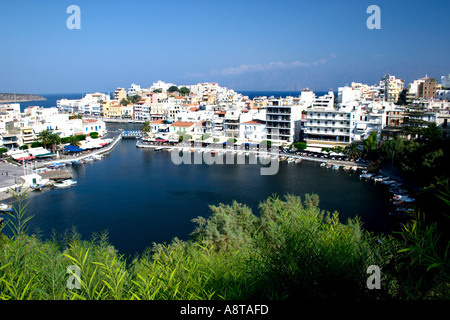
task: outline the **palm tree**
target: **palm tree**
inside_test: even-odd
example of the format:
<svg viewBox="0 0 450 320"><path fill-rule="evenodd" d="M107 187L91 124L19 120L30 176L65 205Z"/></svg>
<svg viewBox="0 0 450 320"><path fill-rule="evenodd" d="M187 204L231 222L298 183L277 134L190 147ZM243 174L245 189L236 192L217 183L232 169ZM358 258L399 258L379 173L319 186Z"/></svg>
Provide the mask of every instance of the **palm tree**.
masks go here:
<svg viewBox="0 0 450 320"><path fill-rule="evenodd" d="M48 139L48 143L51 143L52 145L52 152L55 153L56 151L56 146L61 143L61 139L59 135L55 133L53 134L51 134Z"/></svg>
<svg viewBox="0 0 450 320"><path fill-rule="evenodd" d="M152 129L150 125L150 122L149 121L145 121L142 127L141 126L141 131L147 136L148 136L150 132L151 134Z"/></svg>
<svg viewBox="0 0 450 320"><path fill-rule="evenodd" d="M49 139L51 135L51 132L48 130L43 130L38 134L37 138L43 145L45 149L46 149L48 142L49 144Z"/></svg>
<svg viewBox="0 0 450 320"><path fill-rule="evenodd" d="M354 160L361 155L362 151L360 150L359 149L358 145L356 142L352 142L352 143L346 146L344 150L344 154Z"/></svg>
<svg viewBox="0 0 450 320"><path fill-rule="evenodd" d="M81 143L78 137L76 136L70 136L68 140L69 144L73 146L80 147L81 145Z"/></svg>

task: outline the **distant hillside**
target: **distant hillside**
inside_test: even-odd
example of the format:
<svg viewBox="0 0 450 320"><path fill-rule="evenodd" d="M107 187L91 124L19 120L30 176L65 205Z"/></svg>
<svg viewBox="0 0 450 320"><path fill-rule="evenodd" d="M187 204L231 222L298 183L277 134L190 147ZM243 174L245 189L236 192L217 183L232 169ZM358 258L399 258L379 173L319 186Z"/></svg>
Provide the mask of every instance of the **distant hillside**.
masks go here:
<svg viewBox="0 0 450 320"><path fill-rule="evenodd" d="M41 96L32 94L8 93L0 93L0 103L17 102L36 101L40 101L45 100L47 99Z"/></svg>

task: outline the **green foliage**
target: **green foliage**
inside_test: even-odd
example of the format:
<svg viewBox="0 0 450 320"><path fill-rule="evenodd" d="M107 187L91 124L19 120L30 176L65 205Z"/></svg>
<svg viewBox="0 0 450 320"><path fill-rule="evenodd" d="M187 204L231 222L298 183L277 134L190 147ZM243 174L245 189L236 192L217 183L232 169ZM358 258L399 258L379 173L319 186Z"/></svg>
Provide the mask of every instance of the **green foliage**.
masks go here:
<svg viewBox="0 0 450 320"><path fill-rule="evenodd" d="M89 136L94 139L97 139L99 136L98 132L90 132Z"/></svg>
<svg viewBox="0 0 450 320"><path fill-rule="evenodd" d="M179 93L183 96L188 95L190 94L190 90L186 87L182 86L184 87L182 87L179 89Z"/></svg>
<svg viewBox="0 0 450 320"><path fill-rule="evenodd" d="M172 86L168 88L167 92L171 93L178 92L179 90L177 86Z"/></svg>
<svg viewBox="0 0 450 320"><path fill-rule="evenodd" d="M42 143L40 142L34 142L32 143L31 144L31 148L35 148L42 147Z"/></svg>
<svg viewBox="0 0 450 320"><path fill-rule="evenodd" d="M307 144L304 142L298 142L294 144L294 147L299 150L303 150L307 148Z"/></svg>
<svg viewBox="0 0 450 320"><path fill-rule="evenodd" d="M149 121L145 121L141 128L141 131L147 136L148 136L150 132L151 134L152 129Z"/></svg>
<svg viewBox="0 0 450 320"><path fill-rule="evenodd" d="M343 151L344 154L354 160L361 156L362 155L362 151L360 150L358 144L355 142L350 143L352 144L347 145Z"/></svg>
<svg viewBox="0 0 450 320"><path fill-rule="evenodd" d="M331 213L319 209L319 197L313 194L302 197L287 195L283 200L274 195L259 205L259 215L253 214L250 208L235 201L230 205L211 206L211 215L208 219L200 217L193 220L197 225L190 240L182 241L176 238L169 244L155 244L129 261L110 245L107 233L94 234L89 241L83 241L74 228L72 232L54 236L45 242L35 235L27 235L24 201L27 197L21 194L12 238L0 234L0 299L91 300L199 300L222 299L230 300L261 299L332 299L344 297L352 300L403 298L447 298L449 286L448 242L442 241L443 230L432 224L425 228L420 219L406 226L400 242L391 237L377 237L363 230L359 218L351 219L345 224L341 223L337 212ZM367 269L369 265L378 265L382 271L382 289L370 290L366 287ZM450 197L448 181L441 181L442 191L438 196L449 201ZM76 266L80 272L78 276L68 271L69 266ZM67 286L70 279L79 283L79 288Z"/></svg>
<svg viewBox="0 0 450 320"><path fill-rule="evenodd" d="M28 145L23 145L18 148L21 150L27 150L28 149Z"/></svg>

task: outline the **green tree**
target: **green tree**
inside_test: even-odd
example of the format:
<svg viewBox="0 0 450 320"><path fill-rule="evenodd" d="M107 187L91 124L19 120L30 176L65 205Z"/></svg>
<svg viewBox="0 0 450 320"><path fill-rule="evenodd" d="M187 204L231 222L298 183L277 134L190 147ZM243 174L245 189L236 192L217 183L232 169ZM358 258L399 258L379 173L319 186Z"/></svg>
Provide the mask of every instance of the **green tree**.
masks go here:
<svg viewBox="0 0 450 320"><path fill-rule="evenodd" d="M51 135L51 132L48 130L42 130L37 136L38 141L40 141L46 150L48 144L50 144L49 140Z"/></svg>
<svg viewBox="0 0 450 320"><path fill-rule="evenodd" d="M172 93L180 91L178 90L180 89L176 86L172 86L168 88L167 92Z"/></svg>
<svg viewBox="0 0 450 320"><path fill-rule="evenodd" d="M70 136L68 139L68 143L73 146L80 147L81 145L81 144L80 140L78 136Z"/></svg>
<svg viewBox="0 0 450 320"><path fill-rule="evenodd" d="M376 131L372 131L369 136L365 139L363 141L363 146L364 154L370 158L376 157L375 156L375 154L378 146L377 137L377 133Z"/></svg>
<svg viewBox="0 0 450 320"><path fill-rule="evenodd" d="M124 98L122 98L122 100L120 102L121 105L124 106L128 105L130 102L128 99Z"/></svg>
<svg viewBox="0 0 450 320"><path fill-rule="evenodd" d="M307 148L307 144L304 142L298 142L294 144L294 147L299 150L303 150Z"/></svg>
<svg viewBox="0 0 450 320"><path fill-rule="evenodd" d="M61 143L61 139L59 135L55 133L51 134L48 140L49 144L53 145L52 146L52 152L55 153L56 153L56 147Z"/></svg>
<svg viewBox="0 0 450 320"><path fill-rule="evenodd" d="M354 160L359 157L361 156L362 152L359 148L358 144L355 142L350 143L352 144L347 145L343 151L344 154Z"/></svg>
<svg viewBox="0 0 450 320"><path fill-rule="evenodd" d="M139 102L141 100L141 96L137 95L132 95L134 96L129 96L128 99L128 101L134 104L135 103Z"/></svg>
<svg viewBox="0 0 450 320"><path fill-rule="evenodd" d="M147 136L148 136L150 132L151 134L152 129L149 121L145 121L141 128L141 131Z"/></svg>
<svg viewBox="0 0 450 320"><path fill-rule="evenodd" d="M182 86L184 87L182 87L179 89L179 93L183 96L188 95L190 94L190 90L186 87Z"/></svg>

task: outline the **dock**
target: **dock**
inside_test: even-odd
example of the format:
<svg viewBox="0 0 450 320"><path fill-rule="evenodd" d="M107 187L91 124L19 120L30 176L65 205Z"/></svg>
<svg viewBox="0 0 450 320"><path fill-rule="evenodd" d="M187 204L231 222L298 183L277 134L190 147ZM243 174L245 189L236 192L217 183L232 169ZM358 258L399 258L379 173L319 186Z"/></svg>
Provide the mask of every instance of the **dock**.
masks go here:
<svg viewBox="0 0 450 320"><path fill-rule="evenodd" d="M49 170L51 171L42 172L38 174L43 178L41 179L58 180L72 179L72 174L66 170Z"/></svg>

